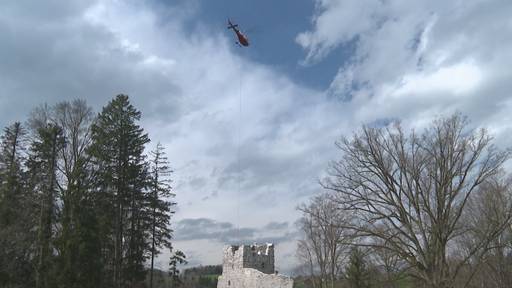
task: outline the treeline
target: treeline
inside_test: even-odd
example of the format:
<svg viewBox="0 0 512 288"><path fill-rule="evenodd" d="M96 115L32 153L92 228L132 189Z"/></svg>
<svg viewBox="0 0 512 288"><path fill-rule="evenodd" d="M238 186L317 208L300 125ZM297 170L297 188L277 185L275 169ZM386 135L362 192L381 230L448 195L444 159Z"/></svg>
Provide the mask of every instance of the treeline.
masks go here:
<svg viewBox="0 0 512 288"><path fill-rule="evenodd" d="M146 277L151 287L154 258L163 249L171 250L170 268L171 276L178 275L177 264L183 262L185 256L180 251L172 251L170 223L174 205L169 176L171 172L163 147L159 144L148 154L145 150L151 139L138 124L142 113L131 105L127 95L118 95L96 116L83 100L59 103L50 107L46 105L35 109L26 124L14 123L5 128L1 137L0 158L0 287L35 287L40 288L67 287L145 287Z"/></svg>
<svg viewBox="0 0 512 288"><path fill-rule="evenodd" d="M182 276L185 278L189 277L193 277L207 275L221 275L222 273L222 265L207 265L203 266L200 266L188 268L184 270Z"/></svg>
<svg viewBox="0 0 512 288"><path fill-rule="evenodd" d="M158 270L155 270L154 281L153 288L167 288L171 287L192 288L216 288L218 276L222 274L222 265L208 265L206 266L201 266L184 269L182 273L177 277L173 277L170 273Z"/></svg>
<svg viewBox="0 0 512 288"><path fill-rule="evenodd" d="M198 287L205 288L217 288L218 276L222 274L222 265L207 265L203 266L189 268L184 270L182 276L181 274L182 286L180 287L187 288L194 288Z"/></svg>
<svg viewBox="0 0 512 288"><path fill-rule="evenodd" d="M428 287L435 288L470 287L512 287L512 183L503 166L510 157L510 149L500 150L493 143L493 139L486 130L469 130L466 118L458 115L436 120L421 133L414 131L408 133L397 123L384 127L364 127L353 135L336 143L341 153L340 159L331 163L327 177L320 182L324 192L299 207L303 214L299 224L303 236L298 245L298 254L302 264L298 269L302 277L297 278L296 287L332 288L337 287Z"/></svg>

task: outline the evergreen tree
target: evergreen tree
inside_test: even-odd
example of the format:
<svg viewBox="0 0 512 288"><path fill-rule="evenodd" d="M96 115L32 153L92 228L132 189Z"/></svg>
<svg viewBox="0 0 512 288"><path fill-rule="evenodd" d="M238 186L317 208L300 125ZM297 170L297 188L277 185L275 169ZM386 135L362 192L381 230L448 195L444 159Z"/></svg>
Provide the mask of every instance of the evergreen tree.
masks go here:
<svg viewBox="0 0 512 288"><path fill-rule="evenodd" d="M161 145L157 145L156 150L151 153L151 162L147 161L143 149L150 140L138 123L141 114L130 104L127 95L117 95L95 119L84 101L63 102L53 106L44 105L34 109L28 122L32 129L29 135L19 122L6 128L1 138L0 155L0 287L74 288L113 287L140 287L145 279L147 267L150 258L152 271L155 257L163 247L172 250L170 222L173 204L169 177L171 172ZM173 279L178 280L179 271L176 266L185 262L184 254L177 250L171 260ZM25 145L30 139L30 149L25 160Z"/></svg>
<svg viewBox="0 0 512 288"><path fill-rule="evenodd" d="M162 145L158 143L154 151L151 151L151 181L149 199L151 223L151 247L150 288L154 287L153 286L154 257L159 254L159 249L165 247L171 249L171 229L170 229L171 209L176 203L170 201L175 195L171 192L170 179L168 178L172 172L169 167L167 158Z"/></svg>
<svg viewBox="0 0 512 288"><path fill-rule="evenodd" d="M23 286L27 286L31 285L32 273L30 248L32 247L31 234L32 223L26 201L27 199L24 194L24 174L22 166L24 159L25 146L27 133L23 126L18 122L15 123L5 128L4 133L1 138L0 157L0 287Z"/></svg>
<svg viewBox="0 0 512 288"><path fill-rule="evenodd" d="M148 137L140 126L136 124L141 115L130 103L127 95L118 95L101 112L92 128L92 144L90 150L90 154L93 158L95 169L96 208L98 212L102 237L103 260L106 265L104 286L125 287L143 281L145 276L144 264L149 250L149 244L146 238L149 230L148 219L143 217L143 209L148 206L145 191L149 184L147 166L143 152L145 146L149 141Z"/></svg>
<svg viewBox="0 0 512 288"><path fill-rule="evenodd" d="M0 228L10 226L15 220L20 207L19 205L22 192L22 188L21 177L22 173L21 168L21 164L23 159L22 154L24 147L24 141L26 134L26 132L19 122L15 122L15 123L4 129L4 133L1 138L0 165Z"/></svg>
<svg viewBox="0 0 512 288"><path fill-rule="evenodd" d="M348 266L346 272L346 278L348 282L350 288L367 288L371 287L370 282L370 276L366 261L365 262L365 257L362 251L356 247L351 250Z"/></svg>
<svg viewBox="0 0 512 288"><path fill-rule="evenodd" d="M183 283L180 278L180 271L178 268L179 265L183 265L187 264L186 258L185 254L181 251L179 250L173 251L173 247L170 248L171 254L169 265L169 274L171 278L172 287L178 287L182 286Z"/></svg>
<svg viewBox="0 0 512 288"><path fill-rule="evenodd" d="M28 164L35 194L34 197L39 199L39 207L37 255L37 269L36 288L54 287L56 285L52 281L53 255L55 234L53 229L55 224L57 207L56 205L57 189L58 185L57 180L57 167L58 155L60 151L64 146L64 139L61 126L49 123L44 127L38 128L36 138L31 147L31 153Z"/></svg>

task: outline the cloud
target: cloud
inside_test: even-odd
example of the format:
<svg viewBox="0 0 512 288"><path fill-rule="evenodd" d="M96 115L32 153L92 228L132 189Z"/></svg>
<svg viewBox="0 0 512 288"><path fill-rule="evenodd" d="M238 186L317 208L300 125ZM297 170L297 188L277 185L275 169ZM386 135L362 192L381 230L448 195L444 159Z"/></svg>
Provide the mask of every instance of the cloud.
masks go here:
<svg viewBox="0 0 512 288"><path fill-rule="evenodd" d="M35 7L24 0L15 4L9 4L0 13L3 41L0 57L3 63L0 68L1 81L3 85L2 102L10 104L1 106L0 110L2 117L0 121L4 123L24 118L31 107L45 101L51 104L63 99L86 98L90 104L98 108L105 104L112 97L120 93L130 94L138 107L150 115L164 108L170 120L179 118L181 106L179 100L180 90L173 80L165 75L170 68L167 60L157 61L154 56L134 48L128 41L109 27L91 22L87 15L98 5L102 5L98 0L85 3L81 1L68 1L64 4L54 1L46 2Z"/></svg>
<svg viewBox="0 0 512 288"><path fill-rule="evenodd" d="M0 121L4 126L13 121L25 119L30 109L43 102L52 104L58 101L80 97L85 98L97 111L119 92L129 94L133 103L143 114L143 125L149 132L153 142L161 141L167 148L174 172L174 186L181 203L195 202L217 191L219 195L233 199L240 193L244 205L249 205L256 195L274 190L277 197L288 197L289 193L307 193L299 189L313 189L316 176L309 168L296 169L304 161L311 167L324 165L321 157L315 158L315 146L332 146L330 127L334 123L331 119L325 123L313 118L319 115L334 116L335 108L324 102L322 93L296 84L270 68L240 57L232 45L231 35L199 25L191 32L185 24L195 14L193 5L162 6L145 2L99 0L86 3L79 1L68 1L64 6L52 0L35 12L27 1L8 5L0 13L4 38L1 54L2 64L0 72L3 90ZM236 207L225 209L231 201L217 200L215 210L230 212ZM310 174L291 188L286 178ZM197 217L210 210L199 206L189 212ZM305 141L310 133L318 134L318 142L309 144ZM241 186L247 193L237 191L239 175L243 182ZM241 172L238 168L237 150L240 146ZM311 155L308 159L298 160L303 153ZM240 114L238 102L241 95L243 108ZM304 115L311 115L311 119L304 121ZM231 218L225 214L220 219Z"/></svg>
<svg viewBox="0 0 512 288"><path fill-rule="evenodd" d="M249 239L253 237L256 229L246 228L236 228L232 223L226 222L218 222L212 219L202 218L197 219L184 219L178 222L175 230L176 240L197 240L206 239L215 240L228 243L237 238Z"/></svg>
<svg viewBox="0 0 512 288"><path fill-rule="evenodd" d="M508 119L509 97L512 84L504 79L512 76L509 67L512 63L512 27L509 15L512 11L512 4L505 1L363 1L317 0L311 30L300 33L296 40L306 51L305 61L310 62L335 61L341 64L327 92L347 102L353 109L350 117L357 123L367 123L378 119L399 118L412 127L429 121L436 117L458 111L469 116L474 126L483 126L492 130L498 125L509 132L511 128L496 119ZM356 48L349 61L330 57L332 51L342 48L351 41L355 41ZM338 18L349 19L354 25L340 25ZM504 132L497 137L504 137Z"/></svg>
<svg viewBox="0 0 512 288"><path fill-rule="evenodd" d="M182 219L176 224L175 231L175 244L185 251L187 258L191 260L191 266L199 264L206 265L214 265L221 264L222 258L222 250L224 245L237 244L243 243L248 244L256 243L260 244L267 243L272 243L276 245L276 257L277 269L282 272L290 273L296 264L295 256L296 242L300 234L294 225L292 228L287 222L270 222L260 227L256 228L238 227L234 224L230 222L222 222L207 218L195 218L193 219Z"/></svg>
<svg viewBox="0 0 512 288"><path fill-rule="evenodd" d="M512 49L512 3L505 1L357 1L317 0L310 29L297 35L296 41L305 51L303 62L309 65L321 65L325 62L339 63L339 70L325 91L316 90L292 81L280 71L242 57L225 30L201 24L197 9L200 2L184 1L168 6L155 1L52 1L40 5L25 0L5 3L0 11L0 32L3 36L0 54L0 125L25 118L29 110L42 102L52 103L79 97L85 98L97 111L118 93L127 93L135 106L142 111L142 124L154 142L160 141L165 147L173 169L173 185L179 207L175 217L176 245L192 253L198 263L221 263L221 245L236 240L237 227L243 227L244 241L279 241L277 261L290 268L294 264L285 255L293 255L293 229L284 223L293 223L299 216L294 207L319 191L317 183L329 161L339 156L333 144L340 135L347 135L362 124L384 125L392 119L400 119L411 127L420 125L437 116L458 111L468 115L475 125L489 128L502 146L510 142L512 116L507 112L511 109ZM332 53L339 49L347 49L348 53ZM339 55L347 55L351 58L335 59Z"/></svg>
<svg viewBox="0 0 512 288"><path fill-rule="evenodd" d="M176 225L174 234L177 241L196 240L203 240L208 239L212 241L217 241L224 244L245 243L274 243L276 244L292 240L297 236L297 232L293 229L288 229L288 222L270 222L262 227L258 228L236 227L232 222L222 222L207 218L196 218L194 219L181 219Z"/></svg>
<svg viewBox="0 0 512 288"><path fill-rule="evenodd" d="M307 50L306 63L321 61L331 51L341 44L349 42L360 35L378 27L379 22L384 21L384 16L381 10L383 5L382 1L375 0L367 1L363 1L351 0L347 1L329 0L317 0L315 7L315 14L313 18L313 30L300 33L296 38L297 43Z"/></svg>
<svg viewBox="0 0 512 288"><path fill-rule="evenodd" d="M288 222L269 222L264 228L268 230L280 230L288 228L289 224Z"/></svg>
<svg viewBox="0 0 512 288"><path fill-rule="evenodd" d="M142 124L155 144L159 141L165 146L173 171L173 185L179 207L175 216L177 250L183 247L198 257L197 263L220 262L221 246L242 236L245 242L289 240L292 232L277 230L263 232L261 228L271 221L294 221L296 201L316 191L316 170L324 166L324 154L319 147L331 147L334 140L335 104L325 103L322 93L299 85L273 69L241 57L232 43L231 34L202 25L186 26L197 16L194 5L185 4L167 6L151 2L99 0L85 3L81 1L48 1L36 7L28 1L7 2L0 11L0 31L3 35L0 74L0 124L4 126L13 121L26 119L30 109L44 102L50 103L82 97L98 111L117 93L129 94L133 104L142 111ZM316 142L305 141L311 133L318 134ZM320 115L334 118L325 122L314 118ZM158 260L165 265L168 255L164 252ZM215 245L191 245L203 241L212 241ZM241 112L239 102L240 96L242 100ZM304 121L305 114L311 117Z"/></svg>

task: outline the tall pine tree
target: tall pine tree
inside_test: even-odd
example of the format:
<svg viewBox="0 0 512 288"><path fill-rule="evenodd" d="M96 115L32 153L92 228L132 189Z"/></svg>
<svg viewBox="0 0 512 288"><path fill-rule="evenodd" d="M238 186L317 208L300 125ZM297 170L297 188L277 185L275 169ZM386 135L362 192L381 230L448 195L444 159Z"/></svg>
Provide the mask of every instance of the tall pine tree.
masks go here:
<svg viewBox="0 0 512 288"><path fill-rule="evenodd" d="M148 136L136 122L140 120L141 113L130 104L128 96L124 95L118 95L101 112L92 128L92 144L89 151L94 163L97 195L96 200L102 235L103 260L106 266L105 281L104 286L119 287L128 287L144 280L145 274L144 264L149 250L149 244L146 237L149 229L148 219L144 217L143 210L147 201L145 193L149 184L148 169L143 152L145 144L149 142Z"/></svg>
<svg viewBox="0 0 512 288"><path fill-rule="evenodd" d="M141 114L130 104L127 95L117 95L95 119L84 101L63 102L53 106L43 105L34 109L28 122L32 133L26 133L21 124L16 123L6 128L1 138L0 155L0 287L69 287L73 288L112 287L138 287L143 284L150 258L152 271L155 257L164 248L169 248L172 253L170 222L173 204L169 177L170 171L161 144L151 154L151 162L146 159L143 148L150 140L138 123ZM177 279L178 273L176 265L184 261L183 253L176 251L171 259L172 273ZM25 144L29 144L30 150L25 154Z"/></svg>
<svg viewBox="0 0 512 288"><path fill-rule="evenodd" d="M36 138L31 147L31 153L28 164L30 170L31 180L31 185L35 193L34 198L39 199L38 214L38 227L36 283L37 288L55 287L54 277L52 275L54 264L54 248L55 233L54 229L56 218L58 185L57 180L57 166L58 156L65 143L63 135L62 128L55 124L50 123L45 126L38 128Z"/></svg>
<svg viewBox="0 0 512 288"><path fill-rule="evenodd" d="M4 133L1 138L0 165L0 228L12 225L17 217L16 211L19 211L22 191L22 186L21 175L22 177L21 165L23 158L22 153L24 149L24 145L26 134L25 130L19 122L15 122L14 124L4 129Z"/></svg>
<svg viewBox="0 0 512 288"><path fill-rule="evenodd" d="M154 151L151 151L151 182L149 194L149 213L151 220L151 247L150 288L153 288L153 280L154 260L155 256L159 254L160 249L165 248L171 249L171 232L170 223L172 211L172 206L177 204L170 199L176 196L171 191L170 181L169 177L172 171L170 170L168 160L165 155L164 148L159 142Z"/></svg>
<svg viewBox="0 0 512 288"><path fill-rule="evenodd" d="M18 122L15 123L5 128L1 138L0 155L0 272L0 287L23 286L31 285L32 273L30 272L32 267L30 257L32 244L31 233L32 223L26 201L27 199L24 194L24 175L23 166L27 134L25 128Z"/></svg>
<svg viewBox="0 0 512 288"><path fill-rule="evenodd" d="M181 279L180 278L180 270L178 269L179 265L184 265L188 263L186 259L186 256L182 251L178 250L174 251L173 247L171 247L170 250L171 253L169 265L169 275L171 278L172 287L181 287L183 283Z"/></svg>

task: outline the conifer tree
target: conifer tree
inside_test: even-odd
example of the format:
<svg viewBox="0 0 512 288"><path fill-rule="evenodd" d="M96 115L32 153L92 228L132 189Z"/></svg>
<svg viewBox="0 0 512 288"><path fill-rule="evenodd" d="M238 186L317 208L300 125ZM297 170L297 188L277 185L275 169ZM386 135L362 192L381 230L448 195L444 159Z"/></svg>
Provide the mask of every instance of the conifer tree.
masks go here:
<svg viewBox="0 0 512 288"><path fill-rule="evenodd" d="M172 254L170 222L173 204L169 177L171 172L161 145L157 145L156 150L151 153L152 158L149 162L143 150L150 139L138 123L141 113L132 106L126 95L117 95L96 118L84 101L63 102L53 106L43 105L34 109L28 122L32 132L27 133L19 122L7 127L1 137L0 152L0 287L28 287L47 288L140 287L145 279L150 259L152 271L155 257L164 248L169 248ZM183 252L176 251L171 258L172 273L177 281L179 272L177 265L186 261ZM25 154L25 146L31 148Z"/></svg>
<svg viewBox="0 0 512 288"><path fill-rule="evenodd" d="M15 123L4 129L4 133L1 138L0 165L0 229L3 227L9 226L13 223L17 216L15 211L19 211L20 206L19 205L22 191L21 174L21 163L23 159L22 153L24 149L24 141L26 133L20 122L15 122Z"/></svg>
<svg viewBox="0 0 512 288"><path fill-rule="evenodd" d="M347 269L346 274L346 278L348 282L350 288L367 288L371 287L370 282L370 277L369 270L367 266L363 252L358 248L354 247L351 252Z"/></svg>
<svg viewBox="0 0 512 288"><path fill-rule="evenodd" d="M31 153L28 165L30 170L35 195L39 200L38 214L39 212L38 226L36 286L38 288L54 287L55 283L52 283L52 277L54 241L55 236L54 229L56 215L57 179L57 166L58 156L65 143L61 127L52 123L50 123L43 127L38 128L36 138L31 147Z"/></svg>
<svg viewBox="0 0 512 288"><path fill-rule="evenodd" d="M179 265L184 265L188 263L186 260L186 256L182 251L178 250L174 251L173 247L171 247L170 250L171 251L171 255L169 265L169 275L171 278L172 287L181 287L183 283L179 276L180 276L180 271L178 268Z"/></svg>
<svg viewBox="0 0 512 288"><path fill-rule="evenodd" d="M95 177L96 200L103 241L104 259L106 265L106 286L123 287L144 280L145 274L144 264L150 247L146 237L149 227L147 219L142 218L142 212L145 205L145 192L149 184L147 166L143 152L145 146L149 141L148 136L136 122L140 120L141 113L131 105L127 95L118 95L101 112L92 128L92 144L90 150L90 154L93 158L96 173Z"/></svg>
<svg viewBox="0 0 512 288"><path fill-rule="evenodd" d="M0 156L0 287L7 287L15 285L24 286L30 285L31 273L30 253L28 252L32 244L30 240L31 220L26 208L26 198L24 194L24 174L22 166L24 159L25 146L27 133L24 127L18 121L4 129L4 133L1 137Z"/></svg>
<svg viewBox="0 0 512 288"><path fill-rule="evenodd" d="M169 200L175 196L171 191L170 181L169 177L172 171L170 170L168 160L165 155L164 148L159 142L154 151L151 151L151 164L150 168L151 178L151 182L149 194L149 213L151 220L151 247L150 288L154 287L153 286L154 257L159 254L159 249L163 248L167 248L171 249L171 230L170 225L171 215L174 211L171 210L176 203Z"/></svg>

